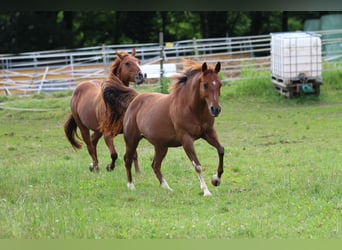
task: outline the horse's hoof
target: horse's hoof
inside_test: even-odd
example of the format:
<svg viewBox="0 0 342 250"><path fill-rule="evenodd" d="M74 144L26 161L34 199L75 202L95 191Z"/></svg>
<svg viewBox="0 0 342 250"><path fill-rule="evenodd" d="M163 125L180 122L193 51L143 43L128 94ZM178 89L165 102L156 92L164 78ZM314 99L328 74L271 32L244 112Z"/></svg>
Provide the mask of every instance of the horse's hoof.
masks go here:
<svg viewBox="0 0 342 250"><path fill-rule="evenodd" d="M132 183L127 183L127 186L129 190L135 190L135 185Z"/></svg>
<svg viewBox="0 0 342 250"><path fill-rule="evenodd" d="M92 172L94 172L98 173L99 171L99 167L98 166L96 167L93 166L93 164L92 162L89 166L89 170Z"/></svg>
<svg viewBox="0 0 342 250"><path fill-rule="evenodd" d="M219 186L221 182L220 178L217 178L219 177L215 174L216 175L213 175L211 182L213 186Z"/></svg>
<svg viewBox="0 0 342 250"><path fill-rule="evenodd" d="M207 191L204 191L203 197L208 197L212 196L211 192L209 190L205 190Z"/></svg>
<svg viewBox="0 0 342 250"><path fill-rule="evenodd" d="M115 167L110 164L109 163L106 167L107 171L109 172L113 171Z"/></svg>

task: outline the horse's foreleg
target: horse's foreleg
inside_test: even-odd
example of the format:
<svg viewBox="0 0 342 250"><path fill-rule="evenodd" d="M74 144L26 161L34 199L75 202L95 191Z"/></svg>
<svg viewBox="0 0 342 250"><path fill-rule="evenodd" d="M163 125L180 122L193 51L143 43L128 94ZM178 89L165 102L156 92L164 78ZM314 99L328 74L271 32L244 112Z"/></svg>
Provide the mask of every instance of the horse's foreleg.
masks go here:
<svg viewBox="0 0 342 250"><path fill-rule="evenodd" d="M195 168L195 170L197 173L199 177L200 182L200 186L204 193L203 196L211 196L211 193L208 188L205 182L204 178L202 174L202 168L195 152L194 148L193 139L190 137L188 137L183 140L183 147L188 157L192 163Z"/></svg>
<svg viewBox="0 0 342 250"><path fill-rule="evenodd" d="M92 135L91 138L91 142L93 146L93 151L92 156L94 160L95 158L95 161L93 163L93 169L90 169L91 171L96 170L94 171L99 171L98 161L97 154L97 146L98 142L102 135L100 132L95 131Z"/></svg>
<svg viewBox="0 0 342 250"><path fill-rule="evenodd" d="M113 171L115 167L115 162L118 157L118 155L115 149L114 143L113 141L113 137L111 136L104 136L104 139L107 146L110 152L112 162L108 164L107 165L106 167L107 171Z"/></svg>
<svg viewBox="0 0 342 250"><path fill-rule="evenodd" d="M217 171L217 174L214 175L212 179L212 183L214 186L218 186L220 185L221 177L224 171L223 168L224 149L224 147L219 143L217 135L215 130L213 128L210 132L205 134L203 138L211 145L215 147L217 150L219 158L219 163Z"/></svg>
<svg viewBox="0 0 342 250"><path fill-rule="evenodd" d="M167 147L163 147L155 146L155 153L154 158L152 163L152 167L156 176L160 183L161 187L168 189L171 191L173 191L170 187L166 181L163 177L161 171L161 163L167 153L168 149Z"/></svg>

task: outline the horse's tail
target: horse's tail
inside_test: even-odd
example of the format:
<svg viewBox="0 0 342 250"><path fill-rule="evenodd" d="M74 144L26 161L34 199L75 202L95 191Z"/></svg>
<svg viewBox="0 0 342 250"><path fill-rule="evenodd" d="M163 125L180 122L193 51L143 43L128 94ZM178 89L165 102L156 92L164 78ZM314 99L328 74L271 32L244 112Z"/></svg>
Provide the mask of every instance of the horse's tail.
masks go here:
<svg viewBox="0 0 342 250"><path fill-rule="evenodd" d="M105 103L106 107L106 112L105 119L101 120L100 127L101 132L107 135L115 136L123 131L123 121L124 115L130 103L138 94L135 90L124 85L122 83L120 80L107 80L102 84L103 99Z"/></svg>
<svg viewBox="0 0 342 250"><path fill-rule="evenodd" d="M68 140L71 144L74 149L76 150L81 148L82 146L82 144L78 141L77 141L76 137L79 138L80 138L77 133L77 125L75 120L72 114L70 114L68 118L64 124L64 128L65 134Z"/></svg>

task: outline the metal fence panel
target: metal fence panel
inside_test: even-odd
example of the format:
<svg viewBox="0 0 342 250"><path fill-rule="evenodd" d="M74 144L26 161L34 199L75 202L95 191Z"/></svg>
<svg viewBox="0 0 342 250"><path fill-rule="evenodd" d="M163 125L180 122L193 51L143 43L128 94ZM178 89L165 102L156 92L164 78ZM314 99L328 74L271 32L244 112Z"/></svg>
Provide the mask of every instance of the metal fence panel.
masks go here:
<svg viewBox="0 0 342 250"><path fill-rule="evenodd" d="M108 67L116 57L115 53L124 50L129 52L135 47L136 55L141 61L142 65L159 64L161 59L166 63L176 64L176 71L182 71L182 58L190 58L214 64L219 59L223 65L221 71L225 77L225 81L235 81L241 78L240 74L243 67L254 67L258 70L270 70L270 45L271 35L212 38L202 39L192 39L165 43L165 46L161 46L157 43L113 45L96 46L70 50L62 50L31 52L17 55L0 55L0 67L1 71L0 80L0 94L27 94L45 91L52 91L73 89L78 84L83 81L93 79L105 79ZM342 39L331 35L342 34L342 30L315 31L322 36L322 57L326 61L342 58ZM323 48L329 45L334 45L335 50L327 54ZM161 58L161 50L163 50L163 58ZM159 76L155 72L154 77Z"/></svg>

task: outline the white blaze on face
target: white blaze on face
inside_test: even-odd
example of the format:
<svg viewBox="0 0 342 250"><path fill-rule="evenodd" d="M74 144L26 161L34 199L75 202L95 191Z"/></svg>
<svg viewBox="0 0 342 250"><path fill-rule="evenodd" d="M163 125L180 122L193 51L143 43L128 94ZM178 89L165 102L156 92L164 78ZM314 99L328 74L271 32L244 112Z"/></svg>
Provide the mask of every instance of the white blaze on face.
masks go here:
<svg viewBox="0 0 342 250"><path fill-rule="evenodd" d="M215 102L216 101L217 101L218 98L217 97L215 93L213 97ZM218 83L214 80L212 83L214 86Z"/></svg>

